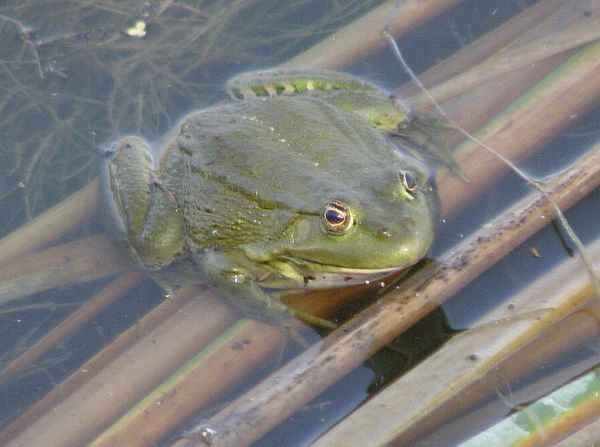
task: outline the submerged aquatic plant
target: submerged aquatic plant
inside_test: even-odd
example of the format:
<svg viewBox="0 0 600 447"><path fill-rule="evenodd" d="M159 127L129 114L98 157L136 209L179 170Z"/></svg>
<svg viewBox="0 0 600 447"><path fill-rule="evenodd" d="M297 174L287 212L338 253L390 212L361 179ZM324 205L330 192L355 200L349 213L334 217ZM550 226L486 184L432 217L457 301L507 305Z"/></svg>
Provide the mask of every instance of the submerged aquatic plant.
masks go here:
<svg viewBox="0 0 600 447"><path fill-rule="evenodd" d="M0 234L4 234L39 213L94 175L98 146L125 133L138 133L151 140L172 128L182 115L191 108L203 107L224 96L221 86L225 80L241 68L270 66L298 52L373 5L376 1L329 1L303 0L283 5L275 0L184 1L118 1L106 0L93 2L60 0L42 2L13 0L0 4L0 135L0 209L10 209L0 223ZM144 33L131 32L142 25Z"/></svg>

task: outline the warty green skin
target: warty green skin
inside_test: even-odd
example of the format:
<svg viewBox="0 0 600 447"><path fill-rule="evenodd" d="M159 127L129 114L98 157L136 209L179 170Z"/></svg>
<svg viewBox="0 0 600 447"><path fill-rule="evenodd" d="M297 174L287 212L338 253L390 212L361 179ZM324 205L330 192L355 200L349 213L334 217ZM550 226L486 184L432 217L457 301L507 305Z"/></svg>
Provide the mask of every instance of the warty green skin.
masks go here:
<svg viewBox="0 0 600 447"><path fill-rule="evenodd" d="M318 72L313 76L322 80L353 80L365 88L334 87L323 82L320 89L255 89L266 96L249 94L258 82L264 84L300 75L311 77L311 72L292 72L268 72L257 77L246 75L230 83L230 92L241 83L244 92L237 91L241 101L193 112L181 122L179 134L163 151L155 170L146 141L129 135L116 143L115 157L106 164L104 179L117 232L137 266L153 272L162 282L204 282L252 316L281 323L289 311L266 288L290 289L341 286L376 279L415 264L427 253L434 237L438 200L431 182L432 174L425 165L389 140L390 121L405 129L406 111L372 86L350 76L331 72ZM348 211L348 228L341 232L332 232L324 212L331 203L342 204ZM382 125L373 121L392 116ZM406 176L415 182L407 186Z"/></svg>

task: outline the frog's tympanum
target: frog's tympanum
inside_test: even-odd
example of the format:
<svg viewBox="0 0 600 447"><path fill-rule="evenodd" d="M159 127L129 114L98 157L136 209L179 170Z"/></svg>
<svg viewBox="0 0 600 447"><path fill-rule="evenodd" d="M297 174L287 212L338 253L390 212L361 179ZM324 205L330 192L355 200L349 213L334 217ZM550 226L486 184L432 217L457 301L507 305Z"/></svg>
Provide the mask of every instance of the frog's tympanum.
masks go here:
<svg viewBox="0 0 600 447"><path fill-rule="evenodd" d="M228 91L234 102L190 113L181 122L178 135L161 150L160 160L155 164L147 142L137 136L127 136L115 143L114 156L105 164L104 179L115 226L132 259L140 267L171 283L202 282L255 318L281 323L289 311L269 289L328 288L376 279L415 264L426 254L433 240L438 204L431 173L417 153L426 153L453 167L452 161L433 136L435 121L411 112L396 99L360 79L334 71L277 71L244 74L229 82Z"/></svg>

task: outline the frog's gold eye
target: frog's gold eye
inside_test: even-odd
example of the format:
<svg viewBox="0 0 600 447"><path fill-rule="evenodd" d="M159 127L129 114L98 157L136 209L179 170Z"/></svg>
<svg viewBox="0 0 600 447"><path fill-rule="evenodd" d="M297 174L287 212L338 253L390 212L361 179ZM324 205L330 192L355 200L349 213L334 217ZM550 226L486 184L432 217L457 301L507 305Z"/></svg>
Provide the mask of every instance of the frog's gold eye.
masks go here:
<svg viewBox="0 0 600 447"><path fill-rule="evenodd" d="M400 177L401 185L403 189L410 197L410 198L414 198L416 193L417 187L418 187L417 182L414 176L409 172L404 171L400 173Z"/></svg>
<svg viewBox="0 0 600 447"><path fill-rule="evenodd" d="M352 215L347 205L338 201L330 201L325 204L322 215L325 227L328 233L337 235L342 234L352 225L353 221Z"/></svg>

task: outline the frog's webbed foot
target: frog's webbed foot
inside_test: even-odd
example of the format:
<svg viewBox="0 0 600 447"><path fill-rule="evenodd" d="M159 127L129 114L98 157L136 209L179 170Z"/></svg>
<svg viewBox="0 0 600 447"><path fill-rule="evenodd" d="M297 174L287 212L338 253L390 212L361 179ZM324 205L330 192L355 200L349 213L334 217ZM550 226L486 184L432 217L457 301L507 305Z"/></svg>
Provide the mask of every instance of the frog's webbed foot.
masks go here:
<svg viewBox="0 0 600 447"><path fill-rule="evenodd" d="M297 342L304 347L308 345L306 339L289 324L297 317L309 323L328 328L334 327L331 322L303 312L295 310L281 302L276 296L265 292L259 285L258 279L242 267L237 266L228 259L227 255L216 252L206 253L203 262L203 269L206 275L206 281L210 287L226 299L245 315L282 328Z"/></svg>

